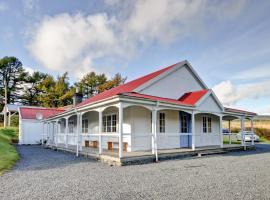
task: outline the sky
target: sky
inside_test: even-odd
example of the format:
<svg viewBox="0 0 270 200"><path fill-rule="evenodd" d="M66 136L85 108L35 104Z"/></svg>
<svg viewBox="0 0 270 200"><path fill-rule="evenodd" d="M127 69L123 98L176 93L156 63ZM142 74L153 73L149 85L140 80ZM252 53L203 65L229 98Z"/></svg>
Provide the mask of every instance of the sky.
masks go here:
<svg viewBox="0 0 270 200"><path fill-rule="evenodd" d="M68 71L71 82L78 81L86 72L93 71L111 76L118 72L130 80L183 60L188 60L210 89L211 87L225 106L253 111L262 114L270 114L270 1L266 0L255 1L251 0L162 0L59 0L0 0L0 58L6 56L15 56L21 60L25 68L30 72L37 70L55 75L56 76Z"/></svg>

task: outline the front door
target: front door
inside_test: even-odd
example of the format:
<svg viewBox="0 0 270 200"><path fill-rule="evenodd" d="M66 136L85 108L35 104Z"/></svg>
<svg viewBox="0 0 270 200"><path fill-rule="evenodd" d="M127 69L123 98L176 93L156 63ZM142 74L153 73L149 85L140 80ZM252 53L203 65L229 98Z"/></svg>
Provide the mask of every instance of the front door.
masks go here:
<svg viewBox="0 0 270 200"><path fill-rule="evenodd" d="M185 112L181 111L180 110L179 114L180 134L180 148L187 148L191 147L191 142L192 138L190 134L191 130L191 115Z"/></svg>

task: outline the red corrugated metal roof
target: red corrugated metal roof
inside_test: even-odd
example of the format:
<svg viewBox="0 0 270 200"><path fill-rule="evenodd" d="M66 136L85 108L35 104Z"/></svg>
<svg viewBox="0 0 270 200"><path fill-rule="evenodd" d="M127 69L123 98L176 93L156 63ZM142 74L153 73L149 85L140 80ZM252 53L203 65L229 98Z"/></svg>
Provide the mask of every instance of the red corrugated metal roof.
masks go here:
<svg viewBox="0 0 270 200"><path fill-rule="evenodd" d="M184 95L179 98L179 101L183 102L187 104L195 105L209 90L199 90L201 91L197 91L189 92L185 93Z"/></svg>
<svg viewBox="0 0 270 200"><path fill-rule="evenodd" d="M37 113L38 113L42 114L43 118L44 119L45 119L54 115L61 114L59 113L66 111L62 109L52 108L34 107L20 107L20 112L22 119L36 119Z"/></svg>
<svg viewBox="0 0 270 200"><path fill-rule="evenodd" d="M193 106L209 91L207 90L203 90L199 91L185 93L179 100L175 99L167 98L155 96L143 94L133 92L131 93L125 93L121 95L123 95L140 98L147 99L155 101L160 101L164 102L171 103L188 106Z"/></svg>
<svg viewBox="0 0 270 200"><path fill-rule="evenodd" d="M161 74L165 72L173 67L179 63L175 63L177 64L172 65L157 71L144 76L129 82L118 86L109 90L103 92L86 100L76 106L78 107L93 103L94 102L109 98L119 94L130 92L133 92L133 90L145 83L156 77Z"/></svg>

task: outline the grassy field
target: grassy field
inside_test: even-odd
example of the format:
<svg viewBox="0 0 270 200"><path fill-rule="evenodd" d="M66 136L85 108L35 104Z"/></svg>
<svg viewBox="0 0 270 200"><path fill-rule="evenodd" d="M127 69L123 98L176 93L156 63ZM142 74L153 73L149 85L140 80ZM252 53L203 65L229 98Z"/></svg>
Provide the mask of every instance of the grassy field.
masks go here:
<svg viewBox="0 0 270 200"><path fill-rule="evenodd" d="M257 135L260 136L262 142L270 143L270 120L254 120L254 130ZM238 133L240 130L240 121L238 120L233 120L231 123L231 128L233 133ZM251 124L249 120L246 120L245 123L246 130L250 130L251 128ZM226 122L224 122L223 125L224 128L228 128L228 123Z"/></svg>
<svg viewBox="0 0 270 200"><path fill-rule="evenodd" d="M17 132L17 128L7 128L9 129L0 128L0 175L5 171L11 169L16 162L19 158L19 156L15 148L11 143L12 143L12 140L17 140L18 136Z"/></svg>

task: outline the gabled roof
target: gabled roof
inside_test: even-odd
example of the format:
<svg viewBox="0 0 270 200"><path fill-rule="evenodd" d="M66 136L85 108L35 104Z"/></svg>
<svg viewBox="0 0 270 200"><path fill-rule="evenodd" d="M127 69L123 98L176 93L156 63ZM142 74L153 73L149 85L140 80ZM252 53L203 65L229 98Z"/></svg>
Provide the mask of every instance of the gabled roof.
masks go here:
<svg viewBox="0 0 270 200"><path fill-rule="evenodd" d="M115 96L124 93L133 92L133 90L147 82L156 77L169 70L178 64L178 63L172 65L162 69L149 74L134 80L118 86L109 90L107 90L103 92L84 101L76 106L76 107L80 107L88 104Z"/></svg>
<svg viewBox="0 0 270 200"><path fill-rule="evenodd" d="M54 108L35 107L21 107L19 108L20 112L20 115L22 119L37 119L37 114L39 114L41 115L43 119L45 119L52 116L59 114L65 111L66 110Z"/></svg>

